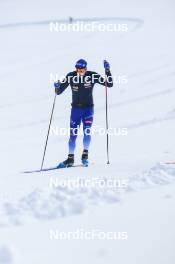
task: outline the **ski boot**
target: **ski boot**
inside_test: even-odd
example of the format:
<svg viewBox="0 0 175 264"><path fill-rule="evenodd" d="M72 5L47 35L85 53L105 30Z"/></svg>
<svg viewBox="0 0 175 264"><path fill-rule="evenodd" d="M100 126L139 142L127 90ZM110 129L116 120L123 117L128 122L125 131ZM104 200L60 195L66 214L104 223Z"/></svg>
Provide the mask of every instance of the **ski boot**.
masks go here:
<svg viewBox="0 0 175 264"><path fill-rule="evenodd" d="M82 161L82 165L85 167L88 167L89 164L88 159L88 150L84 150L82 154L81 161Z"/></svg>
<svg viewBox="0 0 175 264"><path fill-rule="evenodd" d="M57 166L58 170L60 168L65 168L72 167L74 164L74 154L69 154L67 159L64 161L58 164L60 165Z"/></svg>

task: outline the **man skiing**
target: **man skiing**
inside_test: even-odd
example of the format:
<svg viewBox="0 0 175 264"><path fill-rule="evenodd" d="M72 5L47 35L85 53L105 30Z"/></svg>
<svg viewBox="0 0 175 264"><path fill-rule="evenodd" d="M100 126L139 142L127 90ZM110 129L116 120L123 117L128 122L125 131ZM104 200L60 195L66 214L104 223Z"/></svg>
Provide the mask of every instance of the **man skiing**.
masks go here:
<svg viewBox="0 0 175 264"><path fill-rule="evenodd" d="M83 125L83 131L84 135L83 140L83 151L81 159L83 166L88 166L88 152L91 139L90 131L92 126L94 113L93 92L93 88L96 83L100 84L104 86L111 87L113 86L113 82L110 70L110 65L105 59L104 64L106 78L104 78L97 73L92 71L87 71L87 62L83 59L81 59L76 62L75 66L76 70L72 72L68 73L64 80L61 82L54 83L55 89L55 94L60 95L70 84L72 92L72 106L70 120L70 136L68 146L69 144L69 151L68 158L64 161L59 164L57 168L61 168L72 167L74 164L74 154L76 143L77 133L82 121Z"/></svg>

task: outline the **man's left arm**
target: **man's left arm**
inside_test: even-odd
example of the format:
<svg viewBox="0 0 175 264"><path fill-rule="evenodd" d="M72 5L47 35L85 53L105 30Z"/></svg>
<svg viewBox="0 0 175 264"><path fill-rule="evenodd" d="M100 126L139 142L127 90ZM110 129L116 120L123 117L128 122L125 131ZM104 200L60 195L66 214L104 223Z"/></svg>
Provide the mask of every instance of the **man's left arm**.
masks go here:
<svg viewBox="0 0 175 264"><path fill-rule="evenodd" d="M96 83L100 84L104 86L107 85L107 87L111 88L112 86L113 88L113 80L112 75L110 71L110 65L106 60L104 61L105 75L106 75L105 78L103 77L99 74L95 73L95 75L94 79L95 83Z"/></svg>

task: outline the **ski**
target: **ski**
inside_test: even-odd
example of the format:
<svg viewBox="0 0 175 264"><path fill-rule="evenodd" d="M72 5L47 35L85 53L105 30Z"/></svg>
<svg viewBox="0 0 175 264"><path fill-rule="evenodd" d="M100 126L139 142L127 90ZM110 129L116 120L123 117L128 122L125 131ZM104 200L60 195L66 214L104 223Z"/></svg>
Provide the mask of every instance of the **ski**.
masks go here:
<svg viewBox="0 0 175 264"><path fill-rule="evenodd" d="M175 161L168 161L163 163L167 164L165 165L170 165L175 164Z"/></svg>
<svg viewBox="0 0 175 264"><path fill-rule="evenodd" d="M83 164L76 164L78 165L74 165L70 167L63 167L65 168L54 166L56 167L51 167L43 169L33 170L25 171L21 172L27 174L34 173L46 172L50 171L63 169L67 169L81 167L88 167Z"/></svg>

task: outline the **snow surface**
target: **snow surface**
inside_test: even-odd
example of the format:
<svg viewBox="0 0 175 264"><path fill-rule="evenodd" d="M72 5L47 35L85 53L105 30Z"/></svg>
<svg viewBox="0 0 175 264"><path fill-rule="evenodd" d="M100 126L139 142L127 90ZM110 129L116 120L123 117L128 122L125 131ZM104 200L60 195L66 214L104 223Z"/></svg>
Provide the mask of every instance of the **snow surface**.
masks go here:
<svg viewBox="0 0 175 264"><path fill-rule="evenodd" d="M0 148L1 162L0 185L0 264L29 264L84 263L157 264L175 264L175 231L174 227L175 217L175 164L164 164L168 161L175 160L175 85L175 73L174 2L170 0L152 1L127 0L123 1L89 1L85 3L81 1L32 1L0 1L0 56L1 60L0 77L1 94L0 99ZM92 165L88 168L79 168L30 174L22 174L24 170L36 169L40 167L54 93L53 84L49 82L51 73L61 76L72 70L76 60L82 57L88 60L88 68L103 74L103 58L109 59L113 75L127 76L128 83L116 84L109 92L109 123L111 127L128 128L128 136L110 136L110 165L106 165L105 136L94 135L90 151L90 158ZM104 23L112 22L128 24L128 32L112 33L88 32L50 33L48 21L68 21L69 16L91 20L97 19ZM58 230L66 232L78 229L120 232L127 232L128 240L70 240L66 241L50 240L50 230ZM44 167L49 167L63 160L67 154L67 136L50 136ZM57 98L53 121L53 126L68 127L70 111L71 92L68 88L64 94ZM94 90L95 106L95 126L105 127L105 92L103 87L97 85ZM77 140L76 164L79 164L82 150L82 137ZM127 184L123 188L118 186L107 186L110 180ZM102 183L106 185L86 186L87 181ZM69 183L81 182L81 186L70 187ZM57 182L57 186L53 186L53 182Z"/></svg>

